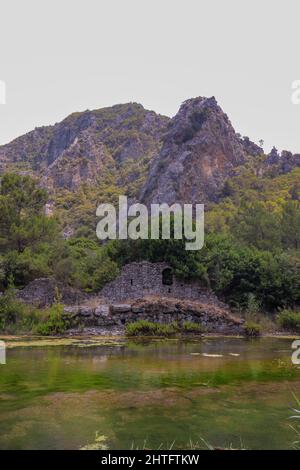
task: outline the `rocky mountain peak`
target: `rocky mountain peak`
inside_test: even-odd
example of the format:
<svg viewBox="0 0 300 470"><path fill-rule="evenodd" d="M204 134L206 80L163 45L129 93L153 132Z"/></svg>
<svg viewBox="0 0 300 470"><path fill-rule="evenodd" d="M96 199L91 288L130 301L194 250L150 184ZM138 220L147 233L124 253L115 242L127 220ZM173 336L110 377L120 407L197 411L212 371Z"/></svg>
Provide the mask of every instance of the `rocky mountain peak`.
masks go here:
<svg viewBox="0 0 300 470"><path fill-rule="evenodd" d="M147 203L154 202L165 202L172 203L176 201L187 203L196 202L200 203L216 199L225 180L232 172L234 168L245 161L247 152L243 141L233 128L229 119L218 104L215 98L198 97L184 102L175 117L170 121L167 132L164 137L161 151L154 160L147 180L141 192L141 200Z"/></svg>

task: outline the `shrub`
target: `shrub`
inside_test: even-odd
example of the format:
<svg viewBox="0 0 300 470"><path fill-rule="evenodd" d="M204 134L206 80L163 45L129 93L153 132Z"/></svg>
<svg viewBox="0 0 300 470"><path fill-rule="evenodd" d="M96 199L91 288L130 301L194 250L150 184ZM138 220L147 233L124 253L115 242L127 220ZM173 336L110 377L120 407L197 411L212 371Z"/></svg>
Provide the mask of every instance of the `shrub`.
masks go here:
<svg viewBox="0 0 300 470"><path fill-rule="evenodd" d="M277 319L279 325L284 329L300 332L300 312L296 312L289 310L282 310L278 316Z"/></svg>
<svg viewBox="0 0 300 470"><path fill-rule="evenodd" d="M177 333L179 329L178 325L174 322L170 324L166 324L156 323L145 320L138 320L140 321L133 322L126 325L126 335L129 336L171 336Z"/></svg>
<svg viewBox="0 0 300 470"><path fill-rule="evenodd" d="M107 254L107 250L105 246L101 246L96 242L82 238L73 238L59 245L52 255L53 268L55 278L62 282L67 283L72 286L86 290L88 292L98 292L106 283L111 281L118 275L119 271L117 263L110 258Z"/></svg>
<svg viewBox="0 0 300 470"><path fill-rule="evenodd" d="M34 327L40 320L40 312L24 304L16 299L15 294L14 288L11 286L0 298L0 331L3 331L11 333L22 332L27 332L31 331Z"/></svg>
<svg viewBox="0 0 300 470"><path fill-rule="evenodd" d="M66 330L68 326L67 322L62 318L63 310L63 305L58 303L54 303L49 310L45 321L37 325L34 331L36 333L44 336L60 334Z"/></svg>
<svg viewBox="0 0 300 470"><path fill-rule="evenodd" d="M258 301L256 297L253 293L249 293L247 301L247 306L246 311L248 315L252 315L253 316L257 315L260 310L261 306L259 301Z"/></svg>
<svg viewBox="0 0 300 470"><path fill-rule="evenodd" d="M25 310L25 306L20 302L16 300L13 290L9 289L4 295L0 297L0 329L5 330L9 329L18 323L22 318L24 314Z"/></svg>
<svg viewBox="0 0 300 470"><path fill-rule="evenodd" d="M186 322L183 322L181 329L183 333L193 333L197 334L202 333L206 330L205 329L201 324L189 321L184 321Z"/></svg>
<svg viewBox="0 0 300 470"><path fill-rule="evenodd" d="M46 319L46 321L38 325L34 331L38 334L45 335L45 336L50 335L61 334L67 329L68 325L67 321L63 319L63 312L64 306L60 303L61 297L60 293L56 288L55 296L55 300L53 304L49 310Z"/></svg>
<svg viewBox="0 0 300 470"><path fill-rule="evenodd" d="M0 260L1 269L3 273L2 278L0 280L1 286L5 288L9 286L10 278L13 278L15 287L21 288L25 286L30 282L39 277L47 277L52 274L51 268L49 266L49 244L41 244L38 251L37 247L34 252L31 248L25 248L23 252L19 253L15 250L10 251L3 256Z"/></svg>
<svg viewBox="0 0 300 470"><path fill-rule="evenodd" d="M126 335L131 336L162 336L166 337L181 333L185 334L190 333L202 333L204 330L202 325L188 321L184 322L181 327L177 322L173 322L169 324L165 324L152 322L145 320L140 320L135 322L127 324L126 327Z"/></svg>
<svg viewBox="0 0 300 470"><path fill-rule="evenodd" d="M261 325L251 321L247 321L244 326L244 332L245 336L250 337L256 337L260 336L261 332Z"/></svg>

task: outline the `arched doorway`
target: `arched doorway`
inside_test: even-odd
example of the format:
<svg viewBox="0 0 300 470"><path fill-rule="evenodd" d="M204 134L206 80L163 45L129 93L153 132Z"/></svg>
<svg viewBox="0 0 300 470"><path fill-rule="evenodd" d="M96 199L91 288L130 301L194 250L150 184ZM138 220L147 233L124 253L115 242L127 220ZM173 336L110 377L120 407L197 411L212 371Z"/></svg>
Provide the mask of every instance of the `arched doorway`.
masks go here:
<svg viewBox="0 0 300 470"><path fill-rule="evenodd" d="M171 268L165 268L162 272L162 284L164 285L171 286L173 283L173 273Z"/></svg>

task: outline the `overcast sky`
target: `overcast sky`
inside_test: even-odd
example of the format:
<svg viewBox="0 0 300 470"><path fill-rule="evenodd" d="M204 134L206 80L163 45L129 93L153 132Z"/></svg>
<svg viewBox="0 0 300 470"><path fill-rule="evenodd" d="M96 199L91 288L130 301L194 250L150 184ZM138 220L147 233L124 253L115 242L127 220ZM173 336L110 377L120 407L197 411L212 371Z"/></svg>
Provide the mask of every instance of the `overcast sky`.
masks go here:
<svg viewBox="0 0 300 470"><path fill-rule="evenodd" d="M0 143L5 143L37 126L52 124L61 120L72 112L109 106L117 103L133 101L142 103L145 107L173 117L182 102L190 97L214 95L229 117L237 131L256 141L264 138L266 151L273 145L300 153L300 106L291 103L292 82L300 78L300 0L272 0L208 0L80 0L0 0L0 80L5 80L7 91L7 105L0 105Z"/></svg>

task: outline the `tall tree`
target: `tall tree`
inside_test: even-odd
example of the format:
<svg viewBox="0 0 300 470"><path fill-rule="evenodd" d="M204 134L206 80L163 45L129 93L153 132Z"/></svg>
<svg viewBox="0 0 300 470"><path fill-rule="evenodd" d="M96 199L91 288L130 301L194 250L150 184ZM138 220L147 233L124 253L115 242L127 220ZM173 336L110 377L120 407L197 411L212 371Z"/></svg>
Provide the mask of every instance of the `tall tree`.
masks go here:
<svg viewBox="0 0 300 470"><path fill-rule="evenodd" d="M29 176L25 176L14 174L6 174L2 177L0 189L0 249L2 253L12 250L17 250L20 254L27 246L32 248L37 244L45 241L49 241L56 235L56 221L46 216L44 208L47 201L47 194L45 190L38 187L37 182Z"/></svg>

